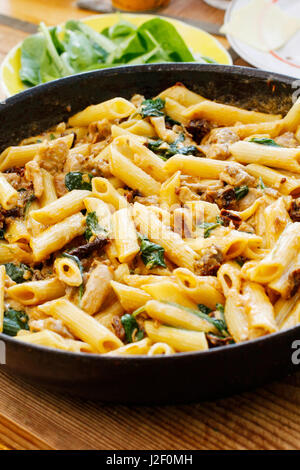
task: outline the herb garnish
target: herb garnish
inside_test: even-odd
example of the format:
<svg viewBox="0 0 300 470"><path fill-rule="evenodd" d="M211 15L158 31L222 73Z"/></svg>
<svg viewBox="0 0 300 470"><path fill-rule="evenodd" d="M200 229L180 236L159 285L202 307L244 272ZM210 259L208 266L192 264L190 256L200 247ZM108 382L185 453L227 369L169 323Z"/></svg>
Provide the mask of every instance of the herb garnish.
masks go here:
<svg viewBox="0 0 300 470"><path fill-rule="evenodd" d="M266 187L263 181L261 175L259 178L259 182L257 186L258 189L264 190Z"/></svg>
<svg viewBox="0 0 300 470"><path fill-rule="evenodd" d="M164 115L163 110L162 112L163 107L164 109L165 101L160 98L156 98L158 99L148 99L142 102L141 108L140 109L140 113L142 117L142 118L149 117L160 117Z"/></svg>
<svg viewBox="0 0 300 470"><path fill-rule="evenodd" d="M282 147L276 143L273 139L269 138L255 138L255 137L249 140L249 142L251 142L262 145L276 147Z"/></svg>
<svg viewBox="0 0 300 470"><path fill-rule="evenodd" d="M65 179L65 184L66 188L70 191L75 189L80 190L92 190L91 179L92 181L93 176L89 174L77 171L75 172L70 172L66 174Z"/></svg>
<svg viewBox="0 0 300 470"><path fill-rule="evenodd" d="M127 341L129 343L135 342L141 340L144 336L144 331L140 329L138 324L134 316L129 314L126 314L121 317L121 322L124 328Z"/></svg>
<svg viewBox="0 0 300 470"><path fill-rule="evenodd" d="M249 187L246 185L242 185L244 186L236 187L234 188L236 200L238 201L245 197L248 193L249 191Z"/></svg>
<svg viewBox="0 0 300 470"><path fill-rule="evenodd" d="M18 283L22 283L29 280L32 276L32 272L30 268L26 265L21 263L17 265L13 263L7 263L3 266L5 266L6 273L14 282ZM24 278L25 273L29 273L29 277Z"/></svg>
<svg viewBox="0 0 300 470"><path fill-rule="evenodd" d="M87 228L84 235L85 235L86 240L89 240L93 235L97 235L101 234L106 235L107 233L106 229L102 228L99 224L98 222L98 218L95 211L91 212L89 212L86 218L86 222Z"/></svg>
<svg viewBox="0 0 300 470"><path fill-rule="evenodd" d="M16 336L20 330L29 330L28 322L29 318L27 314L23 311L18 311L14 309L10 308L4 312L3 325L3 333L10 336Z"/></svg>
<svg viewBox="0 0 300 470"><path fill-rule="evenodd" d="M26 202L24 209L24 217L26 218L28 214L28 211L30 207L32 202L36 199L36 196L33 194L31 194Z"/></svg>
<svg viewBox="0 0 300 470"><path fill-rule="evenodd" d="M203 238L207 238L211 235L211 231L218 227L219 227L222 225L221 222L204 222L197 226L200 228L204 230L203 236L205 237Z"/></svg>
<svg viewBox="0 0 300 470"><path fill-rule="evenodd" d="M141 242L140 246L141 258L143 262L148 269L151 269L156 266L166 267L164 259L164 248L161 246L152 242L146 237L138 233L138 237Z"/></svg>
<svg viewBox="0 0 300 470"><path fill-rule="evenodd" d="M177 154L186 155L192 155L196 156L200 153L195 145L178 145L183 142L184 142L185 138L184 134L182 132L176 140L172 143L168 145L163 141L159 139L154 141L154 140L148 141L148 148L159 155L162 158L167 159ZM159 147L163 144L166 144L161 148Z"/></svg>

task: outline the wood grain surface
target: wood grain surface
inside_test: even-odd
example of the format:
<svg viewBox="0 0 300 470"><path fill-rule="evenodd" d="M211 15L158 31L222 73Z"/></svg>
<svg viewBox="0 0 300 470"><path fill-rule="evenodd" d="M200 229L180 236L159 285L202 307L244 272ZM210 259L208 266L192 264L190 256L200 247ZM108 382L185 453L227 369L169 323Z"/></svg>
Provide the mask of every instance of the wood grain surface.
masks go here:
<svg viewBox="0 0 300 470"><path fill-rule="evenodd" d="M146 450L243 449L300 449L300 374L294 376L251 392L216 401L178 406L163 406L149 407L112 405L106 406L96 403L52 393L26 383L21 379L7 375L4 366L0 366L0 450L17 449L95 449L127 450L140 449ZM74 0L0 0L0 14L9 16L37 24L42 20L49 24L55 24L71 18L79 18L92 13L77 9ZM224 12L207 6L202 0L173 0L164 13L208 21L218 24L222 24ZM11 48L25 37L26 33L18 29L0 23L0 61ZM228 47L226 40L222 39L223 44ZM245 64L241 59L238 64Z"/></svg>

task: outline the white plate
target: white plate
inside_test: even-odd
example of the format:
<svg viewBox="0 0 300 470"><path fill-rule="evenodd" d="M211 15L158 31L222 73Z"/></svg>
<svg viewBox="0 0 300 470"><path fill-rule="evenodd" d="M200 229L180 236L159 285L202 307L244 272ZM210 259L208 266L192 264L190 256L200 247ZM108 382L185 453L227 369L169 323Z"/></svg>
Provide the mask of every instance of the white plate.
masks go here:
<svg viewBox="0 0 300 470"><path fill-rule="evenodd" d="M227 39L234 50L245 60L256 67L284 74L298 78L300 78L300 31L298 31L285 46L275 51L263 52L252 47L231 35L227 35ZM300 0L273 0L273 3L277 4L279 7L292 17L300 17ZM226 23L230 20L233 12L247 5L250 0L235 0L227 10L224 21Z"/></svg>

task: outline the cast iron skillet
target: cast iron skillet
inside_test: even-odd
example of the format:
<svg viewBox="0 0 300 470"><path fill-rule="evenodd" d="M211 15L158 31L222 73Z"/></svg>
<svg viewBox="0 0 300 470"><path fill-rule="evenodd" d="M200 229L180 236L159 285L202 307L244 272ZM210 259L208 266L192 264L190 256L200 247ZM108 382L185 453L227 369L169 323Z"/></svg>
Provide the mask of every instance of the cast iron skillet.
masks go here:
<svg viewBox="0 0 300 470"><path fill-rule="evenodd" d="M222 347L202 352L183 353L167 357L106 357L95 355L72 353L23 344L1 334L0 339L6 342L6 370L49 388L107 402L140 403L173 403L213 399L258 386L294 371L297 366L292 364L292 343L300 337L300 326L241 344ZM0 149L13 145L24 138L44 130L91 104L119 96L130 98L135 92L151 97L177 82L182 82L189 88L209 98L228 103L237 104L248 109L284 113L291 107L294 79L284 76L248 68L227 66L188 64L157 64L141 66L124 67L80 74L39 86L16 95L0 105Z"/></svg>

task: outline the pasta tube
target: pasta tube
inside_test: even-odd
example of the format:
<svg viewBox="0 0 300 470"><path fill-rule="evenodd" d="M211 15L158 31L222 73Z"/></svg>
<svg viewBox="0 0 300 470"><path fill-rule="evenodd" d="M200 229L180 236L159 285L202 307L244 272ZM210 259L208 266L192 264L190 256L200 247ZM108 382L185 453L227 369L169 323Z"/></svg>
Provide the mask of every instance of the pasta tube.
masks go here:
<svg viewBox="0 0 300 470"><path fill-rule="evenodd" d="M75 237L84 233L85 229L85 217L79 212L50 227L35 237L31 237L30 243L35 261L40 261L46 258L50 254L62 248Z"/></svg>
<svg viewBox="0 0 300 470"><path fill-rule="evenodd" d="M35 220L45 225L52 225L78 212L84 208L84 199L90 194L90 191L82 190L73 190L40 209L31 212L31 217Z"/></svg>
<svg viewBox="0 0 300 470"><path fill-rule="evenodd" d="M11 209L17 205L18 195L17 191L13 188L2 173L0 173L0 203L2 207L6 210L10 210Z"/></svg>
<svg viewBox="0 0 300 470"><path fill-rule="evenodd" d="M48 302L39 306L38 309L48 315L61 320L75 336L90 345L96 353L105 353L118 348L122 346L122 342L113 333L98 322L92 317L66 299L64 297L56 300Z"/></svg>
<svg viewBox="0 0 300 470"><path fill-rule="evenodd" d="M55 299L64 295L65 291L64 283L55 277L43 280L37 281L26 282L12 286L7 289L7 295L17 301L24 305L37 305L47 301Z"/></svg>
<svg viewBox="0 0 300 470"><path fill-rule="evenodd" d="M155 326L155 323L151 321L146 321L144 325L146 333L153 342L162 342L166 343L172 347L175 351L182 352L205 350L209 348L207 342L204 332L196 331L188 331L183 329L179 329L166 326Z"/></svg>

